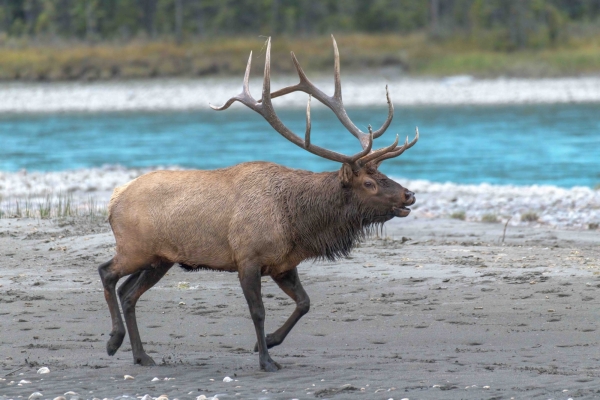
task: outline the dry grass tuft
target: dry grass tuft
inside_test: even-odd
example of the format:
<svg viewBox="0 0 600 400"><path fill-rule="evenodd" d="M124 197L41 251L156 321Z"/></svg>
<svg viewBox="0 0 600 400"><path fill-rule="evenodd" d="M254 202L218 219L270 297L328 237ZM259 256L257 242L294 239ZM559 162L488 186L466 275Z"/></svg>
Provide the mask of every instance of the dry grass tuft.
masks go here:
<svg viewBox="0 0 600 400"><path fill-rule="evenodd" d="M535 222L539 220L539 216L536 212L530 211L526 212L521 215L521 221L528 222Z"/></svg>
<svg viewBox="0 0 600 400"><path fill-rule="evenodd" d="M41 199L17 199L0 201L0 218L24 218L47 219L65 219L73 217L84 217L91 220L104 219L108 216L107 205L98 203L95 199L90 198L85 202L75 203L71 195L58 194L57 196L49 195Z"/></svg>
<svg viewBox="0 0 600 400"><path fill-rule="evenodd" d="M451 218L461 220L465 220L466 218L466 213L463 211L455 211L457 212L453 212L450 216Z"/></svg>
<svg viewBox="0 0 600 400"><path fill-rule="evenodd" d="M498 223L499 221L498 216L495 214L490 213L488 214L484 214L481 218L481 222L488 223Z"/></svg>

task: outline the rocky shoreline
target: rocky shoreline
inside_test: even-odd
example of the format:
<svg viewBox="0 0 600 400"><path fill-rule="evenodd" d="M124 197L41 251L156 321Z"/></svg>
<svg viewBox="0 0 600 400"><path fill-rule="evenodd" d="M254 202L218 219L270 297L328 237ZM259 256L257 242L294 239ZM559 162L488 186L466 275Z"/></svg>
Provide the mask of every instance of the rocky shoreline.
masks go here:
<svg viewBox="0 0 600 400"><path fill-rule="evenodd" d="M600 222L600 191L587 187L562 188L554 186L519 186L507 185L439 183L422 180L409 180L402 178L394 178L399 182L416 193L418 200L411 215L417 218L433 219L450 217L474 222L507 223L511 226L538 226L567 229L597 229ZM113 189L152 169L129 169L118 166L107 166L99 168L51 172L0 172L0 211L4 217L22 217L26 205L34 217L39 217L40 206L57 210L59 202L69 201L73 210L80 210L80 214L89 213L90 204L97 208L99 213L104 212Z"/></svg>
<svg viewBox="0 0 600 400"><path fill-rule="evenodd" d="M166 111L200 109L208 109L208 103L222 104L233 95L241 92L241 78L171 79L98 82L0 83L0 113L111 112L134 111ZM426 79L406 78L383 74L368 78L356 75L343 77L344 102L347 107L385 106L385 85L389 86L391 97L395 106L443 105L493 105L516 104L586 103L600 103L600 76L584 77L543 79L501 78L493 79L475 79L470 76L459 76ZM296 93L274 100L275 107L306 107L307 95ZM314 78L315 84L327 93L333 92L333 82L330 76ZM272 80L273 89L297 83L297 78L292 75ZM251 80L251 91L258 97L262 83L259 72L254 72L258 75ZM317 102L313 102L313 106L320 107Z"/></svg>

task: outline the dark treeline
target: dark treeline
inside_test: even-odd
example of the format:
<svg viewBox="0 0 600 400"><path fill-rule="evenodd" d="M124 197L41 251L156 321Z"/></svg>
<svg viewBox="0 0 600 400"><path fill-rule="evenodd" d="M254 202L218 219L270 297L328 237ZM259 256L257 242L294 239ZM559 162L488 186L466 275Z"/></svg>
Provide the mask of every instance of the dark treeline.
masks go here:
<svg viewBox="0 0 600 400"><path fill-rule="evenodd" d="M312 36L328 33L400 33L427 32L432 39L465 37L488 48L507 50L553 46L575 34L597 33L600 16L600 0L339 0L48 0L0 0L0 31L5 38L72 39L91 41L171 38L178 41L249 34L260 35Z"/></svg>

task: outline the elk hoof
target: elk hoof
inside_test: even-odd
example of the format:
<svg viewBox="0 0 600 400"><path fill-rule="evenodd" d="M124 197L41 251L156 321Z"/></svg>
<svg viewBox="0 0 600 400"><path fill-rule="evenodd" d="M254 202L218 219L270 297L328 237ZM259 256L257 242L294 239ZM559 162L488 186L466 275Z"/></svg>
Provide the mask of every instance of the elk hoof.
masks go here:
<svg viewBox="0 0 600 400"><path fill-rule="evenodd" d="M138 364L144 366L156 366L156 364L153 359L149 356L144 353L138 356L134 356L134 364Z"/></svg>
<svg viewBox="0 0 600 400"><path fill-rule="evenodd" d="M111 333L110 338L107 342L107 347L106 345L108 355L113 356L117 351L120 347L123 341L125 333Z"/></svg>
<svg viewBox="0 0 600 400"><path fill-rule="evenodd" d="M282 368L280 364L276 362L269 358L270 359L266 361L268 362L261 363L261 369L265 371L266 372L275 372Z"/></svg>

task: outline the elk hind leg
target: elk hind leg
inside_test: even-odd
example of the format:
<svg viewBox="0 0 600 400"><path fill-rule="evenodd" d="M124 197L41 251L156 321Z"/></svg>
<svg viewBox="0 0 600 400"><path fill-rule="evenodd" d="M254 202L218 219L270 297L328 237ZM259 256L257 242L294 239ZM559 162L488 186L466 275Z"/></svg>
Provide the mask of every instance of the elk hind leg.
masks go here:
<svg viewBox="0 0 600 400"><path fill-rule="evenodd" d="M249 264L247 265L242 265L239 271L239 278L243 292L248 304L249 309L255 328L257 336L260 368L268 372L275 372L282 366L272 360L269 354L265 336L264 326L265 314L264 306L261 295L261 270L260 265Z"/></svg>
<svg viewBox="0 0 600 400"><path fill-rule="evenodd" d="M149 267L131 276L119 289L119 296L129 335L134 360L134 364L139 364L145 366L152 366L156 365L153 359L144 351L136 320L135 309L136 304L141 295L155 285L167 272L172 267L173 263L162 263L155 268Z"/></svg>
<svg viewBox="0 0 600 400"><path fill-rule="evenodd" d="M99 266L98 270L104 289L104 293L111 317L112 327L109 340L107 342L107 352L110 356L114 355L122 343L125 335L125 328L119 307L116 295L116 285L118 281L122 276L113 268L114 264L114 258Z"/></svg>
<svg viewBox="0 0 600 400"><path fill-rule="evenodd" d="M294 326L310 309L310 300L299 279L298 273L296 268L282 274L271 277L287 295L295 301L296 307L294 311L281 327L271 334L266 335L266 342L268 349L281 344ZM258 342L255 346L254 351L258 351Z"/></svg>

